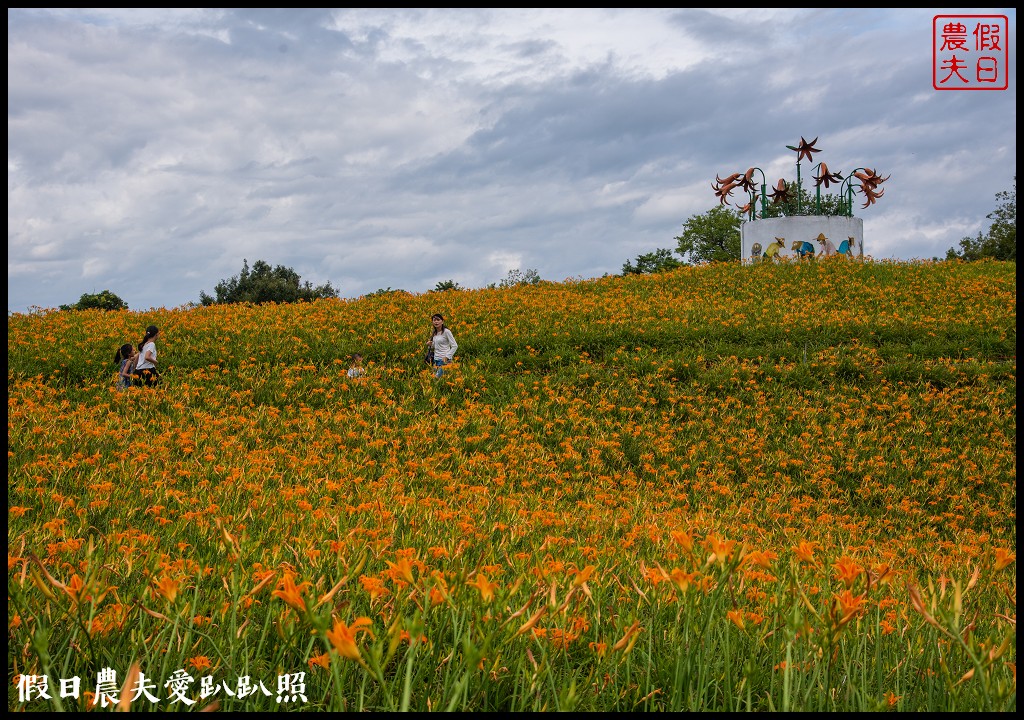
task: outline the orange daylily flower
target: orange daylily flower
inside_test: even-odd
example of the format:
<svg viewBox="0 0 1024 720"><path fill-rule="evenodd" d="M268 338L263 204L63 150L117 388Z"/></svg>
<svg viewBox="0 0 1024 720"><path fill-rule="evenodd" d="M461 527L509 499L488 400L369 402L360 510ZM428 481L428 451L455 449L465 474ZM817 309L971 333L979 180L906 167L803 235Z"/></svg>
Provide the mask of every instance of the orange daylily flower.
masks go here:
<svg viewBox="0 0 1024 720"><path fill-rule="evenodd" d="M869 575L869 577L873 585L886 586L895 574L895 572L888 564L884 564L874 567Z"/></svg>
<svg viewBox="0 0 1024 720"><path fill-rule="evenodd" d="M709 559L717 562L721 565L726 564L733 555L736 545L736 540L725 540L720 538L715 534L710 534L707 539L707 545L712 554L712 558Z"/></svg>
<svg viewBox="0 0 1024 720"><path fill-rule="evenodd" d="M76 573L71 578L66 585L65 590L72 600L76 605L81 602L85 584L81 577Z"/></svg>
<svg viewBox="0 0 1024 720"><path fill-rule="evenodd" d="M157 584L157 592L170 603L174 603L180 584L179 582L165 575L160 578Z"/></svg>
<svg viewBox="0 0 1024 720"><path fill-rule="evenodd" d="M995 554L995 570L1001 570L1007 567L1011 564L1015 562L1015 554L1010 553L1008 549L1004 548L996 548L994 552Z"/></svg>
<svg viewBox="0 0 1024 720"><path fill-rule="evenodd" d="M738 610L731 610L726 613L727 618L732 621L735 625L741 629L745 629L744 619L744 615L742 611Z"/></svg>
<svg viewBox="0 0 1024 720"><path fill-rule="evenodd" d="M863 567L847 556L842 556L833 566L837 572L837 578L843 581L847 588L851 588L856 580L864 571Z"/></svg>
<svg viewBox="0 0 1024 720"><path fill-rule="evenodd" d="M865 600L866 596L862 594L858 595L854 595L847 589L840 595L836 597L836 605L840 619L840 624L844 624L850 620L854 615L860 611Z"/></svg>
<svg viewBox="0 0 1024 720"><path fill-rule="evenodd" d="M659 584L670 579L667 573L660 567L653 567L645 569L644 576L655 587Z"/></svg>
<svg viewBox="0 0 1024 720"><path fill-rule="evenodd" d="M401 578L411 585L414 581L413 572L413 567L408 557L401 557L394 563L388 561L389 573L393 579Z"/></svg>
<svg viewBox="0 0 1024 720"><path fill-rule="evenodd" d="M273 591L272 595L281 599L287 604L296 610L303 612L307 610L306 605L302 596L307 589L312 587L311 583L307 581L296 585L291 573L285 573L277 590Z"/></svg>
<svg viewBox="0 0 1024 720"><path fill-rule="evenodd" d="M314 665L316 665L326 669L329 667L330 656L328 652L312 657L307 661L311 671Z"/></svg>
<svg viewBox="0 0 1024 720"><path fill-rule="evenodd" d="M672 531L670 534L673 540L680 545L684 552L692 555L693 547L693 538L687 531Z"/></svg>
<svg viewBox="0 0 1024 720"><path fill-rule="evenodd" d="M379 598L389 594L389 591L382 580L379 577L362 575L359 580L364 589L370 596L371 604Z"/></svg>
<svg viewBox="0 0 1024 720"><path fill-rule="evenodd" d="M818 543L816 542L801 541L797 547L793 548L793 551L796 556L801 562L814 563L814 551L818 548Z"/></svg>
<svg viewBox="0 0 1024 720"><path fill-rule="evenodd" d="M581 570L574 570L576 576L573 581L572 586L574 587L578 587L588 582L593 575L597 567L593 565L587 565Z"/></svg>
<svg viewBox="0 0 1024 720"><path fill-rule="evenodd" d="M679 589L681 592L685 593L692 582L699 576L699 572L695 571L688 573L679 568L674 568L670 573L670 578Z"/></svg>
<svg viewBox="0 0 1024 720"><path fill-rule="evenodd" d="M777 555L771 551L752 551L745 556L744 561L746 565L756 565L770 570L772 561L777 559Z"/></svg>
<svg viewBox="0 0 1024 720"><path fill-rule="evenodd" d="M468 581L467 585L478 589L484 602L488 603L494 598L494 591L498 585L489 581L485 574L479 572L472 581Z"/></svg>
<svg viewBox="0 0 1024 720"><path fill-rule="evenodd" d="M211 668L212 664L209 657L202 655L189 658L187 662L196 670L200 671Z"/></svg>
<svg viewBox="0 0 1024 720"><path fill-rule="evenodd" d="M331 645L340 656L360 662L363 661L359 648L356 643L359 632L366 632L372 636L372 621L367 617L363 616L356 619L351 626L340 620L336 620L332 630L327 631L326 636Z"/></svg>
<svg viewBox="0 0 1024 720"><path fill-rule="evenodd" d="M613 650L624 650L629 651L635 643L639 633L643 628L640 627L639 621L634 621L632 625L626 629L625 633L622 638L613 645Z"/></svg>

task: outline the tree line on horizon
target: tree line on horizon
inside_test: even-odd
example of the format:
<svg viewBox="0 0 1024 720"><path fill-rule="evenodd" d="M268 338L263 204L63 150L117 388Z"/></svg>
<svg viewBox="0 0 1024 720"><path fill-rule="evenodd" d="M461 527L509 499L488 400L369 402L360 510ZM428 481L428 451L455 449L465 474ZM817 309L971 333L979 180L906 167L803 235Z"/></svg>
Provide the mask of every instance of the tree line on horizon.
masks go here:
<svg viewBox="0 0 1024 720"><path fill-rule="evenodd" d="M687 219L673 249L659 248L626 261L622 267L622 275L664 272L686 265L739 260L741 255L740 227L744 214L718 205L703 213L694 215ZM272 266L264 260L258 260L250 267L244 258L241 273L216 283L213 296L201 290L199 304L204 305L243 303L289 303L339 297L339 292L328 282L317 287L303 281L294 269L280 265ZM970 262L988 259L1016 262L1016 175L1012 189L996 193L997 208L986 216L991 222L988 230L959 240L959 248L948 248L944 260ZM62 311L96 309L112 311L129 309L128 303L109 289L95 293L84 293L77 303L59 306ZM511 269L501 281L487 285L489 289L539 284L542 280L536 269L517 269ZM798 214L797 207L810 207L810 197L803 188L799 188L800 204L794 196L776 206L770 206L764 217L788 216ZM827 195L822 197L822 215L843 215L840 196ZM431 292L461 291L467 289L453 279L437 282ZM388 287L379 289L369 295L405 292Z"/></svg>

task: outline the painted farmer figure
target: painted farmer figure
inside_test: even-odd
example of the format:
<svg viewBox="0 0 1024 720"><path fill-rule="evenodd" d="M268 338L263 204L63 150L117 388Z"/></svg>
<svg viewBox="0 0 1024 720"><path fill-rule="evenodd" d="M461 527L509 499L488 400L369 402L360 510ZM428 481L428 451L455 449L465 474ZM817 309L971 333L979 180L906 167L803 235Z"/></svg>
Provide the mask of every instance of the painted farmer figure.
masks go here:
<svg viewBox="0 0 1024 720"><path fill-rule="evenodd" d="M815 249L812 243L805 241L800 241L798 240L793 242L791 249L802 259L808 257L813 258L815 254Z"/></svg>
<svg viewBox="0 0 1024 720"><path fill-rule="evenodd" d="M775 237L773 243L769 243L764 252L764 258L777 261L779 258L779 252L784 248L785 238L779 237Z"/></svg>
<svg viewBox="0 0 1024 720"><path fill-rule="evenodd" d="M819 233L816 239L822 249L823 254L827 257L835 255L837 253L837 249L830 239L825 236L824 233Z"/></svg>

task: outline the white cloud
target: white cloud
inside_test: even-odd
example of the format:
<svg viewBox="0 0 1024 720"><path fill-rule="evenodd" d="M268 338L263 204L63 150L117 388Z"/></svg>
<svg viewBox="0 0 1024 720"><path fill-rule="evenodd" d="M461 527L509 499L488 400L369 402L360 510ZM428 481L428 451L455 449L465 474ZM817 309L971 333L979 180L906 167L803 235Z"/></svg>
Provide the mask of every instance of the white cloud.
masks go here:
<svg viewBox="0 0 1024 720"><path fill-rule="evenodd" d="M1015 84L1007 92L936 92L928 72L932 10L662 9L68 9L8 10L8 248L9 312L73 302L83 293L109 288L136 309L182 306L240 270L243 258L287 265L315 285L330 281L349 298L387 286L421 292L448 278L472 288L499 281L512 269L536 268L547 280L615 273L636 254L673 246L684 220L717 204L710 186L716 175L761 166L769 184L795 174L794 155L784 145L819 136L820 159L839 171L867 165L890 177L883 200L863 212L868 249L896 258L935 257L985 226L997 192L1011 188L1016 170Z"/></svg>

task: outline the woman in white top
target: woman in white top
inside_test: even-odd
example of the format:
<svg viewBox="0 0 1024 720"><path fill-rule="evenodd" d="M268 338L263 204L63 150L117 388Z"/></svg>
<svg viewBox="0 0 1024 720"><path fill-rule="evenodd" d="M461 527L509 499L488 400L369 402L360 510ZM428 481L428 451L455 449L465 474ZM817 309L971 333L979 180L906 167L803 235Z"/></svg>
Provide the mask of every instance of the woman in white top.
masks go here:
<svg viewBox="0 0 1024 720"><path fill-rule="evenodd" d="M156 325L150 325L146 330L145 336L139 346L139 351L135 374L140 382L148 388L158 384L160 377L157 367L157 353L156 340L160 332Z"/></svg>
<svg viewBox="0 0 1024 720"><path fill-rule="evenodd" d="M451 331L445 326L443 316L439 313L435 313L431 319L433 328L431 338L427 345L432 347L434 352L434 364L436 368L435 377L440 378L443 374L443 366L452 362L458 345Z"/></svg>

